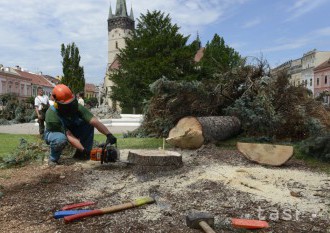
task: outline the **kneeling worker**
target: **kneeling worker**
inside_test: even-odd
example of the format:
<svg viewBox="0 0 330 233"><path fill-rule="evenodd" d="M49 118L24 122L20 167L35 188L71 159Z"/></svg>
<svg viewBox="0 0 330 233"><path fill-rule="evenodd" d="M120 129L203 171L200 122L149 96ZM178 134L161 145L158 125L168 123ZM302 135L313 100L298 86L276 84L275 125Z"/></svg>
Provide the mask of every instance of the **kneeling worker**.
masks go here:
<svg viewBox="0 0 330 233"><path fill-rule="evenodd" d="M100 122L90 111L83 106L79 104L71 90L66 85L60 84L55 86L52 92L52 95L55 101L54 105L49 108L46 113L46 125L45 140L48 145L50 145L51 150L49 160L49 165L53 166L57 164L60 158L61 153L68 141L71 145L77 149L74 157L78 159L89 159L91 150L93 145L94 133L94 127L101 133L107 136L106 143L114 144L118 141L110 132L105 125Z"/></svg>

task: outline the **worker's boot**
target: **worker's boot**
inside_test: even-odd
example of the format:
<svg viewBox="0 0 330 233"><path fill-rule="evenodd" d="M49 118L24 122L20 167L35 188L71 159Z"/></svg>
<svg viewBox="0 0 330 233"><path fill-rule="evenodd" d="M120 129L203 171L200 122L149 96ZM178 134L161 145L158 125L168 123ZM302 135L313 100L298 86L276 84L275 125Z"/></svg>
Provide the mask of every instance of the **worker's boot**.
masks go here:
<svg viewBox="0 0 330 233"><path fill-rule="evenodd" d="M82 152L78 150L76 150L74 155L73 156L74 159L81 160L88 160L90 159L86 157L83 152Z"/></svg>

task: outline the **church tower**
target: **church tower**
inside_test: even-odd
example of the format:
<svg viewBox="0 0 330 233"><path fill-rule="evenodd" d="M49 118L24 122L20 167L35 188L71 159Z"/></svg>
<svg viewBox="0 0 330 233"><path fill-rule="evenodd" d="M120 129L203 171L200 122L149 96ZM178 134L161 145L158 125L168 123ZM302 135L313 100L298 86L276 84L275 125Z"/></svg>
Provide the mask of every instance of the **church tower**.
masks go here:
<svg viewBox="0 0 330 233"><path fill-rule="evenodd" d="M112 107L115 107L111 101L109 97L113 83L109 80L109 76L111 73L111 69L118 68L118 62L116 59L117 54L119 54L119 49L123 49L126 45L125 40L126 37L130 37L135 28L135 23L134 19L133 10L131 7L130 15L127 14L126 0L117 0L116 7L114 14L113 13L111 5L110 5L108 18L107 23L108 21L108 56L107 73L105 77L104 84L105 91L107 104Z"/></svg>
<svg viewBox="0 0 330 233"><path fill-rule="evenodd" d="M116 56L119 52L119 48L123 48L126 46L125 41L125 37L129 37L134 29L135 25L133 13L133 10L131 9L130 15L127 14L126 0L117 0L115 14L112 13L112 9L110 5L108 20L108 67L112 64Z"/></svg>

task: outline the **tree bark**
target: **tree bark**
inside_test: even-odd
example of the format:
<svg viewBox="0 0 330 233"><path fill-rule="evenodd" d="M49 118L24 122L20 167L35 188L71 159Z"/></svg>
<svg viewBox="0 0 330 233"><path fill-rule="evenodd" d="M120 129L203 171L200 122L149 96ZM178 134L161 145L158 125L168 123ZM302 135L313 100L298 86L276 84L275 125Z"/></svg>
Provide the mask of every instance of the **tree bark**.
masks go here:
<svg viewBox="0 0 330 233"><path fill-rule="evenodd" d="M169 137L165 140L172 145L184 149L196 149L200 147L206 143L215 143L215 142L227 139L238 134L241 128L241 124L238 118L229 116L215 116L211 117L186 117L181 119L174 128L169 131Z"/></svg>
<svg viewBox="0 0 330 233"><path fill-rule="evenodd" d="M242 143L238 142L237 145L238 150L248 159L252 161L263 165L280 166L287 162L293 155L293 147L291 146L276 145L268 144L246 143Z"/></svg>
<svg viewBox="0 0 330 233"><path fill-rule="evenodd" d="M129 151L128 158L128 162L134 164L134 166L139 168L139 170L144 169L142 170L149 171L164 171L171 170L179 168L183 166L182 158L181 154L178 153L173 151L155 150L136 150L132 151Z"/></svg>

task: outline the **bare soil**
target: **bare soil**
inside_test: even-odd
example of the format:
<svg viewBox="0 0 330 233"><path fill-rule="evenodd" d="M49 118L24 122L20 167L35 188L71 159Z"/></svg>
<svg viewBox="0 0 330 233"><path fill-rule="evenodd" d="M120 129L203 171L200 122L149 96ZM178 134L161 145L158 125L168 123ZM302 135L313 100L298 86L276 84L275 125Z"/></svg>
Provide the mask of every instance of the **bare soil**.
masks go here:
<svg viewBox="0 0 330 233"><path fill-rule="evenodd" d="M273 168L254 164L246 160L237 150L227 150L208 145L196 151L177 151L183 154L184 167L176 170L163 172L152 172L137 170L133 166L122 163L100 165L97 161L80 162L67 157L62 159L63 165L51 168L39 162L19 168L0 170L0 224L1 232L172 232L201 232L186 227L185 216L191 211L205 211L215 215L215 224L214 228L216 232L248 232L243 230L233 228L230 223L230 218L243 218L256 219L263 216L270 225L269 229L259 230L254 232L283 232L287 233L308 232L330 232L329 214L330 200L330 176L312 170L301 161L292 159L285 166ZM135 199L142 196L151 196L156 199L156 203L116 213L92 217L67 224L61 219L57 220L53 218L53 214L56 210L60 210L64 205L87 201L97 201L96 205L89 208L103 208ZM122 154L123 160L129 151L124 150ZM258 208L262 210L261 215L258 216Z"/></svg>

